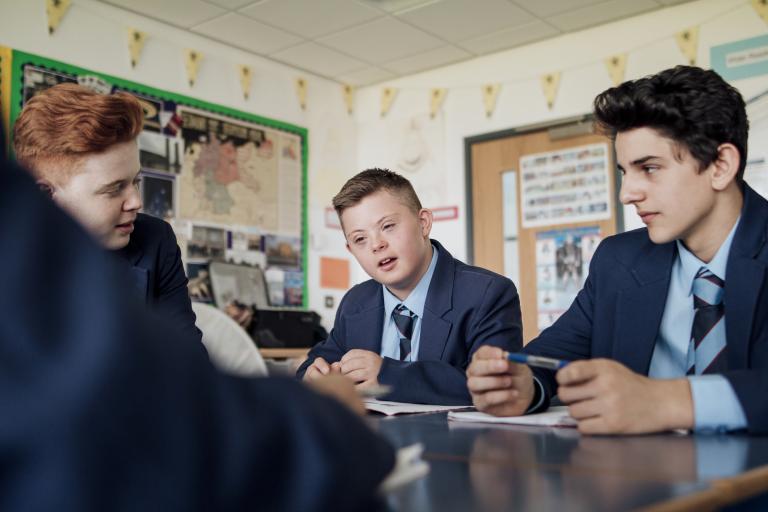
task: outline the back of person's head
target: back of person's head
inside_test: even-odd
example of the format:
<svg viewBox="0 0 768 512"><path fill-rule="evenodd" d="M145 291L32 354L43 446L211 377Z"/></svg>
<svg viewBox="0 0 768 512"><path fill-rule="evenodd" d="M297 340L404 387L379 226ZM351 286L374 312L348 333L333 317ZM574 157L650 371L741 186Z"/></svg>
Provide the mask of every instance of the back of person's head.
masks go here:
<svg viewBox="0 0 768 512"><path fill-rule="evenodd" d="M14 126L13 145L16 159L39 179L43 178L60 185L68 181L76 172L78 162L82 157L103 152L116 144L134 140L142 130L144 114L140 102L130 94L122 93L107 95L98 93L80 85L67 83L54 86L38 94L27 102Z"/></svg>
<svg viewBox="0 0 768 512"><path fill-rule="evenodd" d="M332 203L339 218L347 208L355 206L367 197L380 191L384 190L396 197L416 214L421 210L422 206L409 180L402 176L390 170L377 168L372 168L363 171L348 180L337 195L333 199Z"/></svg>
<svg viewBox="0 0 768 512"><path fill-rule="evenodd" d="M691 66L678 66L653 75L621 84L598 95L593 103L597 124L610 136L637 128L649 127L687 150L703 170L718 158L720 144L731 143L738 149L741 159L736 179L742 183L747 154L748 123L744 101L740 93L715 72Z"/></svg>

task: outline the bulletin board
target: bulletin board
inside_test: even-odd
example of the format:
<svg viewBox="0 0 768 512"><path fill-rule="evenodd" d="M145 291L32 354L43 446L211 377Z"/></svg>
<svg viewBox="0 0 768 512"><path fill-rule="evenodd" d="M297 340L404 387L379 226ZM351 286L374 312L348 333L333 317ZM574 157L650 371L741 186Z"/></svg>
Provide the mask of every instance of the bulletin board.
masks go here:
<svg viewBox="0 0 768 512"><path fill-rule="evenodd" d="M10 110L10 87L11 83L10 76L12 52L9 48L0 46L0 121L3 131L6 135L6 144L8 141L10 124L9 120Z"/></svg>
<svg viewBox="0 0 768 512"><path fill-rule="evenodd" d="M307 223L307 184L308 132L305 128L162 90L20 51L0 49L0 96L11 123L17 118L25 102L40 91L62 82L75 82L102 93L127 92L137 97L144 107L145 123L138 140L141 164L143 212L168 220L176 231L190 278L209 258L261 265L279 276L275 283L282 288L272 297L274 305L304 307L308 304L307 271L308 230Z"/></svg>
<svg viewBox="0 0 768 512"><path fill-rule="evenodd" d="M523 319L523 336L526 343L555 321L570 304L586 279L589 261L599 241L615 233L622 222L613 151L607 137L593 133L592 119L587 116L547 127L523 128L465 138L469 253L471 263L511 277L510 272L505 272L505 252L511 247L515 252L518 265L516 285L520 296ZM502 215L510 207L505 201L514 203L514 213ZM513 228L503 225L511 220ZM507 179L515 181L507 187Z"/></svg>

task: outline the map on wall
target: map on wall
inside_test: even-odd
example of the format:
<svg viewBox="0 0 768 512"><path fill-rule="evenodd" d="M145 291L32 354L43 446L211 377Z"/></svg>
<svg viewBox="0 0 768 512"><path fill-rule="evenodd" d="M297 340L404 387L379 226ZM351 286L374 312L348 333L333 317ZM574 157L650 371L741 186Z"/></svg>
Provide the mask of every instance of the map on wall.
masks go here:
<svg viewBox="0 0 768 512"><path fill-rule="evenodd" d="M307 247L305 175L306 171L306 129L178 95L14 50L12 67L14 87L11 91L10 118L17 118L24 103L38 93L60 83L76 83L102 94L126 92L137 98L144 109L144 128L138 139L141 168L141 194L144 213L165 219L174 227L181 246L186 248L182 254L190 279L196 268L207 272L208 261L218 259L244 264L267 264L272 273L281 277L280 296L289 298L273 305L307 305L306 271ZM262 235L288 240L292 256L289 264L269 260L261 243Z"/></svg>

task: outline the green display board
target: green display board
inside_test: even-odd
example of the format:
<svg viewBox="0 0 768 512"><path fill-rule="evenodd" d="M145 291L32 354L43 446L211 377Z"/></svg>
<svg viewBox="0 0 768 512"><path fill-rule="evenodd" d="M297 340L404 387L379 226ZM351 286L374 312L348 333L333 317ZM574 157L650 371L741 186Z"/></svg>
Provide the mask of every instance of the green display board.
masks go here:
<svg viewBox="0 0 768 512"><path fill-rule="evenodd" d="M172 221L176 227L184 225L189 237L185 253L189 274L207 258L226 259L254 264L250 257L264 258L266 266L275 268L283 283L282 293L271 286L270 299L274 305L308 307L307 272L308 268L307 185L308 133L306 128L229 108L15 50L10 53L10 78L7 71L0 77L10 90L2 99L8 104L11 124L17 118L25 102L42 90L62 82L75 82L102 93L127 92L137 97L144 107L145 125L139 141L142 170L142 193L145 212Z"/></svg>

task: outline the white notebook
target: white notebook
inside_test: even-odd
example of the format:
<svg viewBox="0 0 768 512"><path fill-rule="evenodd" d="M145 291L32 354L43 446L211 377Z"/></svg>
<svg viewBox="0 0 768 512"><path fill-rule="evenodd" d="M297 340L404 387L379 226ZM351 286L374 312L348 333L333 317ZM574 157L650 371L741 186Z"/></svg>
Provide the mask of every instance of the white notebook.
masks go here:
<svg viewBox="0 0 768 512"><path fill-rule="evenodd" d="M369 398L363 400L367 410L381 413L390 416L400 414L428 413L433 412L442 412L460 409L467 409L473 406L439 405L418 404L388 401Z"/></svg>
<svg viewBox="0 0 768 512"><path fill-rule="evenodd" d="M577 421L568 414L568 408L564 406L551 407L548 411L541 413L518 416L503 417L493 416L485 413L473 411L465 412L452 411L448 413L448 420L460 422L489 423L501 424L532 425L554 427L577 427Z"/></svg>

